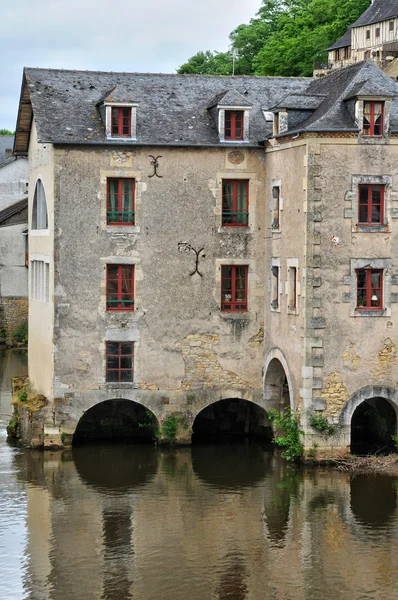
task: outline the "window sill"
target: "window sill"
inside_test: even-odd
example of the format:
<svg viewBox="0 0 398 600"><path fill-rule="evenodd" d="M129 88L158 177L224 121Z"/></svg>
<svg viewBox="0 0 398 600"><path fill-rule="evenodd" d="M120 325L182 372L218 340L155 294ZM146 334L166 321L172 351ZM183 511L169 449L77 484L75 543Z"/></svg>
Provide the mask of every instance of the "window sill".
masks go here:
<svg viewBox="0 0 398 600"><path fill-rule="evenodd" d="M230 233L235 234L239 233L248 234L252 234L253 232L252 228L249 226L222 226L218 228L218 233L223 234L228 234Z"/></svg>
<svg viewBox="0 0 398 600"><path fill-rule="evenodd" d="M46 236L50 236L49 231L48 229L42 230L35 230L31 229L30 231L30 235L33 237Z"/></svg>
<svg viewBox="0 0 398 600"><path fill-rule="evenodd" d="M242 320L249 320L250 316L249 311L224 311L220 310L220 316L225 319Z"/></svg>
<svg viewBox="0 0 398 600"><path fill-rule="evenodd" d="M130 389L139 389L140 387L138 383L134 382L106 382L99 386L103 389L110 390L115 390L119 389L123 390Z"/></svg>
<svg viewBox="0 0 398 600"><path fill-rule="evenodd" d="M389 229L388 225L384 225L382 224L380 225L376 224L370 225L366 225L358 224L355 229L355 232L362 233L390 233L390 229Z"/></svg>
<svg viewBox="0 0 398 600"><path fill-rule="evenodd" d="M299 312L298 314L298 310L297 308L293 309L294 308L288 308L287 312L289 315L293 315L298 316Z"/></svg>
<svg viewBox="0 0 398 600"><path fill-rule="evenodd" d="M122 234L136 234L140 233L140 228L139 226L127 225L106 225L106 233L119 235Z"/></svg>
<svg viewBox="0 0 398 600"><path fill-rule="evenodd" d="M107 136L107 141L116 142L124 142L129 143L138 141L136 137L114 136Z"/></svg>
<svg viewBox="0 0 398 600"><path fill-rule="evenodd" d="M382 317L387 316L387 312L386 309L379 310L365 309L360 309L356 308L354 316L365 317Z"/></svg>
<svg viewBox="0 0 398 600"><path fill-rule="evenodd" d="M271 234L278 234L282 233L282 231L279 227L279 229L271 229Z"/></svg>

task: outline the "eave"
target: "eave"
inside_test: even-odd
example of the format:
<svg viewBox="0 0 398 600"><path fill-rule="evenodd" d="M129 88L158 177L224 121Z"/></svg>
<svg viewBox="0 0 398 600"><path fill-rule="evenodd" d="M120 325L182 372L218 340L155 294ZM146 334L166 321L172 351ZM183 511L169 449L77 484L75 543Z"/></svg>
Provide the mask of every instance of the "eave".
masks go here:
<svg viewBox="0 0 398 600"><path fill-rule="evenodd" d="M22 81L20 98L14 142L13 154L16 156L27 156L33 117L33 111L26 76L24 72Z"/></svg>

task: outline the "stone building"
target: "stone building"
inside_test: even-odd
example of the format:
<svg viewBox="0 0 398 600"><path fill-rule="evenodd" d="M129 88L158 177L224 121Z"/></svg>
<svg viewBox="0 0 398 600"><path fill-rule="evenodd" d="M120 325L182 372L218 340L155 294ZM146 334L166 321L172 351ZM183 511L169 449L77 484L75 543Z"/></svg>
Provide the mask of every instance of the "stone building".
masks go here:
<svg viewBox="0 0 398 600"><path fill-rule="evenodd" d="M268 409L288 407L299 411L307 450L316 442L324 453L346 450L370 413L386 439L396 432L397 382L396 327L398 273L394 258L398 252L395 220L398 216L398 87L371 62L362 62L320 79L129 74L25 69L14 152L29 158L29 241L30 253L29 372L31 388L49 400L27 436L38 437L44 428L45 440L53 441L95 426L89 417L102 407L120 416L120 431L128 421L132 405L138 420L152 414L161 426L174 417L176 441L187 443L200 426L198 419L213 424L220 417L235 423L241 432L269 432ZM325 416L335 427L333 436L310 427L311 416ZM357 407L367 412L357 424Z"/></svg>
<svg viewBox="0 0 398 600"><path fill-rule="evenodd" d="M350 27L345 34L328 49L328 62L327 69L341 68L367 59L371 60L391 76L396 77L398 73L398 0L372 0L371 5ZM325 71L318 71L317 75L321 75Z"/></svg>
<svg viewBox="0 0 398 600"><path fill-rule="evenodd" d="M12 343L11 333L15 331L27 320L28 306L28 280L26 255L27 251L27 227L28 223L27 198L28 172L28 162L26 158L12 156L14 136L0 136L0 329L2 338L4 333L8 342Z"/></svg>

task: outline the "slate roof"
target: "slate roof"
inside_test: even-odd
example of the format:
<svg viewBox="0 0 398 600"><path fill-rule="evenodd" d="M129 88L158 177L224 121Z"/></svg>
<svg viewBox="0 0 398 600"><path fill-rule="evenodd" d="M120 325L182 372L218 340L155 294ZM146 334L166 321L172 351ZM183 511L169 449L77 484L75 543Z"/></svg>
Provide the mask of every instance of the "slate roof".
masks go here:
<svg viewBox="0 0 398 600"><path fill-rule="evenodd" d="M5 153L6 149L11 149L13 148L14 140L14 136L0 136L0 163L4 161L5 159Z"/></svg>
<svg viewBox="0 0 398 600"><path fill-rule="evenodd" d="M28 207L28 199L27 197L9 206L1 211L0 212L0 224L2 223L12 216L20 212Z"/></svg>
<svg viewBox="0 0 398 600"><path fill-rule="evenodd" d="M329 76L315 79L309 85L306 91L306 95L325 95L325 99L313 113L298 127L282 134L283 136L306 131L320 132L325 131L359 131L355 121L347 106L347 100L359 95L391 97L390 124L390 131L398 131L398 85L370 61L365 61L332 72Z"/></svg>
<svg viewBox="0 0 398 600"><path fill-rule="evenodd" d="M362 15L352 24L347 32L334 44L327 50L332 50L351 45L351 30L354 28L373 24L398 17L398 0L375 0Z"/></svg>
<svg viewBox="0 0 398 600"><path fill-rule="evenodd" d="M237 107L251 107L252 103L248 100L240 93L233 89L231 89L217 95L210 103L206 108L212 108L215 106L228 107L226 106ZM243 93L248 94L247 90Z"/></svg>
<svg viewBox="0 0 398 600"><path fill-rule="evenodd" d="M311 95L302 93L302 94L293 93L282 99L278 106L272 108L271 110L281 109L282 108L286 109L305 110L315 110L325 99L327 95Z"/></svg>
<svg viewBox="0 0 398 600"><path fill-rule="evenodd" d="M24 78L21 97L25 97L28 90L40 141L67 144L83 143L132 144L120 138L115 141L106 141L105 130L98 105L110 93L114 98L137 101L137 145L172 145L177 146L220 145L217 129L207 106L217 96L228 98L229 91L235 97L240 96L248 106L252 106L250 114L249 143L256 146L271 134L271 124L266 122L262 111L276 104L290 93L303 91L312 79L271 77L180 75L94 72L26 68L24 72ZM27 142L21 142L24 127L17 126L16 147L27 149ZM24 122L29 123L29 116L24 112ZM26 109L20 105L20 116Z"/></svg>

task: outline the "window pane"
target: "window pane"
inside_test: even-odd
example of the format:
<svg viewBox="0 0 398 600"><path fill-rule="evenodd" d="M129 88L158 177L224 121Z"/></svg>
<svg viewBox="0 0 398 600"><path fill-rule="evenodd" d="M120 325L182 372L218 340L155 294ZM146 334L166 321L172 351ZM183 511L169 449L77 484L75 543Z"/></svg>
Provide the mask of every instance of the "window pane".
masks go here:
<svg viewBox="0 0 398 600"><path fill-rule="evenodd" d="M119 378L118 376L119 372L118 370L111 370L106 372L106 380L109 382L118 382Z"/></svg>
<svg viewBox="0 0 398 600"><path fill-rule="evenodd" d="M360 205L359 210L359 222L362 223L367 223L368 221L368 205Z"/></svg>
<svg viewBox="0 0 398 600"><path fill-rule="evenodd" d="M223 182L223 207L227 210L231 210L232 212L233 202L233 181Z"/></svg>
<svg viewBox="0 0 398 600"><path fill-rule="evenodd" d="M380 287L380 279L381 273L379 272L372 272L371 277L371 283L372 289L379 289Z"/></svg>
<svg viewBox="0 0 398 600"><path fill-rule="evenodd" d="M358 288L365 288L366 286L366 270L360 270L357 272Z"/></svg>
<svg viewBox="0 0 398 600"><path fill-rule="evenodd" d="M107 359L107 368L110 369L117 369L119 365L119 358L116 356L108 356Z"/></svg>
<svg viewBox="0 0 398 600"><path fill-rule="evenodd" d="M122 370L120 373L120 381L125 382L132 382L133 380L133 372L130 370Z"/></svg>
<svg viewBox="0 0 398 600"><path fill-rule="evenodd" d="M132 348L133 344L130 342L128 343L121 343L121 354L124 355L128 355L128 354L132 355Z"/></svg>
<svg viewBox="0 0 398 600"><path fill-rule="evenodd" d="M108 342L107 347L107 353L110 354L118 354L119 343L117 342Z"/></svg>
<svg viewBox="0 0 398 600"><path fill-rule="evenodd" d="M116 279L117 281L118 273L118 266L116 265L109 265L107 266L108 274L108 279Z"/></svg>
<svg viewBox="0 0 398 600"><path fill-rule="evenodd" d="M132 367L132 356L122 356L120 360L120 365L122 369L131 369Z"/></svg>

